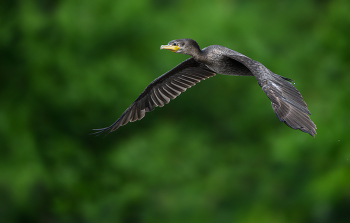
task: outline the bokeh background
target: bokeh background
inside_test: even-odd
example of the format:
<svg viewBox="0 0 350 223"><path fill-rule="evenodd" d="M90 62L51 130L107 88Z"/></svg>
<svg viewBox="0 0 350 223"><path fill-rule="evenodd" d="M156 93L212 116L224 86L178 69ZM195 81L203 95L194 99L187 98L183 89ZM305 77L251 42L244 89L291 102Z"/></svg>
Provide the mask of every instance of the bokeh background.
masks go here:
<svg viewBox="0 0 350 223"><path fill-rule="evenodd" d="M245 1L127 0L52 0L0 1L0 222L248 222L350 222L350 138L349 134L350 90L350 2L346 0ZM275 73L295 80L295 86L302 94L312 114L312 119L318 127L316 137L289 128L278 120L272 110L270 102L253 77L235 77L219 75L199 83L162 108L157 108L140 121L126 125L106 137L93 137L91 129L105 127L113 123L150 82L188 57L159 49L160 45L177 38L193 38L203 47L216 44L228 47L259 61Z"/></svg>

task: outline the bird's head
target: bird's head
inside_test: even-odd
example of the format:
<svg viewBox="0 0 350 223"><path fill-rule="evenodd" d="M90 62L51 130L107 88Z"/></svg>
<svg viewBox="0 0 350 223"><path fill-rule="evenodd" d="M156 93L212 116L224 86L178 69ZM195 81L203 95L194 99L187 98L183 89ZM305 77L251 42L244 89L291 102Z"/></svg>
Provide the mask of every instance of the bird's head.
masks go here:
<svg viewBox="0 0 350 223"><path fill-rule="evenodd" d="M160 49L166 49L171 51L177 53L185 54L193 56L193 54L199 50L200 50L199 46L198 46L197 42L191 39L176 39L178 40L173 40L168 43L168 45L161 45Z"/></svg>

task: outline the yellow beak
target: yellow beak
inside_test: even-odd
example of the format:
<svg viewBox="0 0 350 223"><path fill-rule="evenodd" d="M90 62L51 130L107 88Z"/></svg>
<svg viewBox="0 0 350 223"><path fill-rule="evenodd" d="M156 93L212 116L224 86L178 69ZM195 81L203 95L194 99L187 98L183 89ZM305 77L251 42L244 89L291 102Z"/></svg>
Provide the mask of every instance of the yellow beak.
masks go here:
<svg viewBox="0 0 350 223"><path fill-rule="evenodd" d="M180 48L178 46L170 45L161 45L160 49L164 49L169 50L173 52L175 52Z"/></svg>

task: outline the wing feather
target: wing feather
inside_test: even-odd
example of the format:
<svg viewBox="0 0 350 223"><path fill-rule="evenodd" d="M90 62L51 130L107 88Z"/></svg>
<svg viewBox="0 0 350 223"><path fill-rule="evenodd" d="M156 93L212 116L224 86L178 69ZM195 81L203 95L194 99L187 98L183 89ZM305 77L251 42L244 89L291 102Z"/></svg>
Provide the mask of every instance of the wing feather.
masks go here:
<svg viewBox="0 0 350 223"><path fill-rule="evenodd" d="M215 75L215 73L204 65L195 61L193 58L189 58L171 70L156 79L149 84L139 96L123 113L111 126L99 129L93 129L97 135L104 133L108 134L129 122L133 122L141 119L145 116L145 112L153 111L155 107L161 107L170 102L171 99L174 99L187 89L194 85L200 81Z"/></svg>
<svg viewBox="0 0 350 223"><path fill-rule="evenodd" d="M273 110L280 122L284 122L288 126L293 129L298 129L309 134L314 137L316 133L316 125L312 121L309 116L311 114L307 107L307 105L299 91L290 83L291 79L286 78L273 73L268 69L260 63L249 58L243 55L226 55L231 59L235 60L241 63L250 70L250 71L257 80L258 83L271 102Z"/></svg>

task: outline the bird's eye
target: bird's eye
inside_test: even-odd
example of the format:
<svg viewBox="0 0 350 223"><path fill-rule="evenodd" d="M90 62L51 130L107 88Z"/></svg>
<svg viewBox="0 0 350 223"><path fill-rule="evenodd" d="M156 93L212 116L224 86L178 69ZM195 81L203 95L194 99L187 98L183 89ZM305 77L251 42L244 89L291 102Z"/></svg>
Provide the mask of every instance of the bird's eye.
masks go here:
<svg viewBox="0 0 350 223"><path fill-rule="evenodd" d="M177 46L177 44L175 43L172 44L175 46Z"/></svg>

